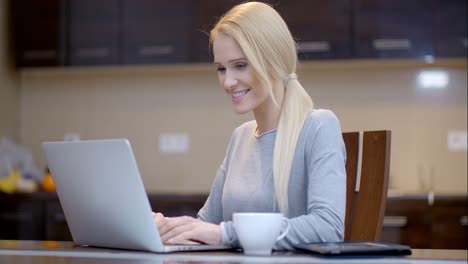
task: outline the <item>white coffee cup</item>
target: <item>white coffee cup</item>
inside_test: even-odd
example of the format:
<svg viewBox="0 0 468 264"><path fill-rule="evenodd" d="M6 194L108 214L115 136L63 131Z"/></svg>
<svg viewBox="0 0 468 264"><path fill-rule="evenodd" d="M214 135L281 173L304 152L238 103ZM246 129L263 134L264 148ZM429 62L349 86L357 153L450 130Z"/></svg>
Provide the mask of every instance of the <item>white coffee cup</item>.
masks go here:
<svg viewBox="0 0 468 264"><path fill-rule="evenodd" d="M286 236L290 228L288 220L280 213L233 213L233 224L243 250L245 254L252 255L270 255L274 244ZM281 230L283 226L286 226L282 233Z"/></svg>

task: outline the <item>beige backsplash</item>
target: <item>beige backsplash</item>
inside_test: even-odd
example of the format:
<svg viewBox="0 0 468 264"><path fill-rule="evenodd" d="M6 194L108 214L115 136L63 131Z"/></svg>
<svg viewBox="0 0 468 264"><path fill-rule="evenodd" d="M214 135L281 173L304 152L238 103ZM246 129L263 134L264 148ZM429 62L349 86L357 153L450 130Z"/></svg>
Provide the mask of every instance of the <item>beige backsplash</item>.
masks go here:
<svg viewBox="0 0 468 264"><path fill-rule="evenodd" d="M147 191L190 193L208 192L217 169L223 158L233 129L253 116L236 116L231 109L230 101L218 86L214 68L210 65L186 65L182 66L142 66L117 68L37 69L23 70L21 75L20 110L20 142L32 149L38 164L42 167L47 166L40 146L41 142L62 140L66 132L78 132L82 139L127 138L132 142ZM312 96L318 108L332 109L341 121L343 131L392 129L391 188L411 192L421 191L421 173L430 173L435 192L446 193L467 193L467 152L449 152L447 148L447 133L451 130L467 130L467 87L466 64L442 65L448 72L450 79L448 88L437 90L420 90L415 81L417 73L427 67L421 63L383 63L354 61L356 62L310 63L303 66L299 75L300 80ZM160 154L159 149L159 134L168 132L188 133L190 141L190 151L185 154Z"/></svg>

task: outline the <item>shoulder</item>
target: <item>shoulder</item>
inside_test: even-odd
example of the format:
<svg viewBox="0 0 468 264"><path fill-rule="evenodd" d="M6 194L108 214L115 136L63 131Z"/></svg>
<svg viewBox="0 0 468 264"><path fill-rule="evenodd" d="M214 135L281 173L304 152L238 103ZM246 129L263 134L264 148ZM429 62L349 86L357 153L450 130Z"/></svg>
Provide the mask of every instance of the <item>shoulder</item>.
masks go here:
<svg viewBox="0 0 468 264"><path fill-rule="evenodd" d="M342 133L340 123L338 118L332 111L324 109L318 109L312 111L306 119L304 123L302 134L302 139L309 148L315 148L325 150L336 149L336 147L341 147L342 143Z"/></svg>
<svg viewBox="0 0 468 264"><path fill-rule="evenodd" d="M241 136L247 135L251 135L255 130L257 125L255 120L250 120L252 121L248 121L237 127L234 131L232 137L235 138Z"/></svg>
<svg viewBox="0 0 468 264"><path fill-rule="evenodd" d="M309 114L304 123L304 129L320 130L321 129L330 127L333 128L341 130L340 125L339 119L337 117L331 110L323 109L315 109Z"/></svg>

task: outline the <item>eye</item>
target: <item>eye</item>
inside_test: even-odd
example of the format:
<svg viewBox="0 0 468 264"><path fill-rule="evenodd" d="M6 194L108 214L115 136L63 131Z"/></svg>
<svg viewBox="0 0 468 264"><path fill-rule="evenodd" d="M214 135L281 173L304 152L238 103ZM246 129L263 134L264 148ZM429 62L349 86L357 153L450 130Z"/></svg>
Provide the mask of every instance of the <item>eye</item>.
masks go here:
<svg viewBox="0 0 468 264"><path fill-rule="evenodd" d="M225 67L217 67L217 72L220 73L224 73L226 71Z"/></svg>
<svg viewBox="0 0 468 264"><path fill-rule="evenodd" d="M247 63L237 63L235 66L238 70L242 70L246 68L247 67Z"/></svg>

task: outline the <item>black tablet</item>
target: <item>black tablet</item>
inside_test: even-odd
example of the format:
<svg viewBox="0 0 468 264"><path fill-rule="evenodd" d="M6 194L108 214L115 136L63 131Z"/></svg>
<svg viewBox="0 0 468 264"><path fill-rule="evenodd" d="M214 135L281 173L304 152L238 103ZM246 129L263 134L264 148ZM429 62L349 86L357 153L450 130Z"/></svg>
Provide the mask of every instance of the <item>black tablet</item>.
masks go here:
<svg viewBox="0 0 468 264"><path fill-rule="evenodd" d="M335 256L342 255L411 255L411 248L405 245L377 242L337 242L335 243L317 243L303 244L295 245L294 247L301 250L318 254L325 255L337 255Z"/></svg>

